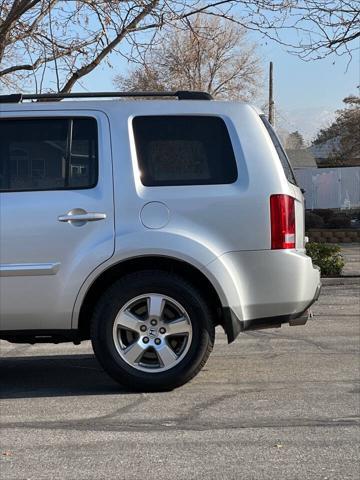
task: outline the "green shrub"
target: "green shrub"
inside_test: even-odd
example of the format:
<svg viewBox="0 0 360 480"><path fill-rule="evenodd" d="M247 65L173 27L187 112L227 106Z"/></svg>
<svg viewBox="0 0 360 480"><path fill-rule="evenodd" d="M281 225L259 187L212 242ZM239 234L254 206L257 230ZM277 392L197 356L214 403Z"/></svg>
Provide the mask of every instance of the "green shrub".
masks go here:
<svg viewBox="0 0 360 480"><path fill-rule="evenodd" d="M306 229L313 228L322 228L324 225L324 221L322 217L318 215L311 212L306 212L305 215L305 221Z"/></svg>
<svg viewBox="0 0 360 480"><path fill-rule="evenodd" d="M311 257L314 264L320 267L322 276L336 276L341 275L342 270L344 266L344 261L342 256L340 253L340 247L337 245L328 244L311 242L306 245L306 250L307 254Z"/></svg>
<svg viewBox="0 0 360 480"><path fill-rule="evenodd" d="M351 218L345 214L337 214L339 215L335 215L328 220L328 226L331 228L350 228L351 226Z"/></svg>

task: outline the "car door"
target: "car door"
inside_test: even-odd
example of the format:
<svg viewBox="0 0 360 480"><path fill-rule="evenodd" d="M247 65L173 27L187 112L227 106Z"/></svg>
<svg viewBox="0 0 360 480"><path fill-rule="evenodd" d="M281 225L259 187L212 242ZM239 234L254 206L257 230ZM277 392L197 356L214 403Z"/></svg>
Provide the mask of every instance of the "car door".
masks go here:
<svg viewBox="0 0 360 480"><path fill-rule="evenodd" d="M73 306L82 283L97 266L112 256L114 249L114 217L111 148L108 119L104 113L87 110L83 112L64 110L55 112L41 111L6 113L2 113L0 119L0 330L57 330L70 329Z"/></svg>

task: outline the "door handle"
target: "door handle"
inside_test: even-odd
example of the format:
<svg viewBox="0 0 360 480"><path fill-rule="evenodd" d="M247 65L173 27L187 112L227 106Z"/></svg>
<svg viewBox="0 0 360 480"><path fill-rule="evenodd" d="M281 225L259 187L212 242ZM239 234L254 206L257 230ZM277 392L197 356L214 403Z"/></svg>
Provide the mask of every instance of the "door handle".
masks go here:
<svg viewBox="0 0 360 480"><path fill-rule="evenodd" d="M57 219L61 222L78 221L86 221L84 222L92 221L96 221L106 219L106 215L105 213L101 213L89 212L90 213L82 214L69 215L71 214L60 215Z"/></svg>
<svg viewBox="0 0 360 480"><path fill-rule="evenodd" d="M89 222L97 221L106 219L107 215L104 213L92 212L88 212L82 209L77 208L69 211L68 213L58 216L58 222L67 222L76 226L81 226Z"/></svg>

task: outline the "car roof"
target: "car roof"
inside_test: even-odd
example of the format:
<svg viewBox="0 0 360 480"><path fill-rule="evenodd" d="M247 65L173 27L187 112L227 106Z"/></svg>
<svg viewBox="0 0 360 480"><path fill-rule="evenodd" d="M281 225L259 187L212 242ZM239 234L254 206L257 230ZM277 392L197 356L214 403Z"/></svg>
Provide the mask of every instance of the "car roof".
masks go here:
<svg viewBox="0 0 360 480"><path fill-rule="evenodd" d="M181 101L169 100L101 100L74 100L30 102L14 103L0 103L0 113L11 112L21 112L25 113L36 112L43 112L47 111L56 113L62 111L101 111L107 113L114 113L122 111L128 114L142 112L147 115L164 115L168 112L186 115L188 111L189 114L206 113L214 115L219 114L224 115L228 114L231 115L234 109L239 112L246 110L251 110L258 115L262 114L261 110L253 105L245 103L233 101L214 101L206 102L202 100L185 100Z"/></svg>
<svg viewBox="0 0 360 480"><path fill-rule="evenodd" d="M172 109L177 109L176 105L179 106L178 110L184 113L184 106L190 107L189 110L198 109L201 111L213 111L217 108L221 109L224 104L229 107L234 104L250 106L239 102L227 101L213 101L211 95L206 92L192 91L178 91L174 92L79 92L71 93L19 94L0 95L0 99L1 111L11 111L22 110L20 111L43 110L91 109L112 110L116 105L116 110L120 105L130 107L128 105L145 107L145 111L153 109L159 112L162 106L171 104ZM251 106L257 113L261 115L261 111L257 107ZM205 108L206 105L211 108Z"/></svg>

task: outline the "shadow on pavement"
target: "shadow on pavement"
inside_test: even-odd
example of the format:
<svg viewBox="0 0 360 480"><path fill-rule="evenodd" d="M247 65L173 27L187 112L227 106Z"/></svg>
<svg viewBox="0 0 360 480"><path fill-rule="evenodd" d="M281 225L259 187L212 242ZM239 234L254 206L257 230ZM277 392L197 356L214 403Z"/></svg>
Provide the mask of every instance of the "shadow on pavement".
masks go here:
<svg viewBox="0 0 360 480"><path fill-rule="evenodd" d="M0 399L23 398L92 395L120 394L131 393L123 387L114 382L102 369L93 355L63 355L61 356L19 357L4 358L0 359Z"/></svg>

